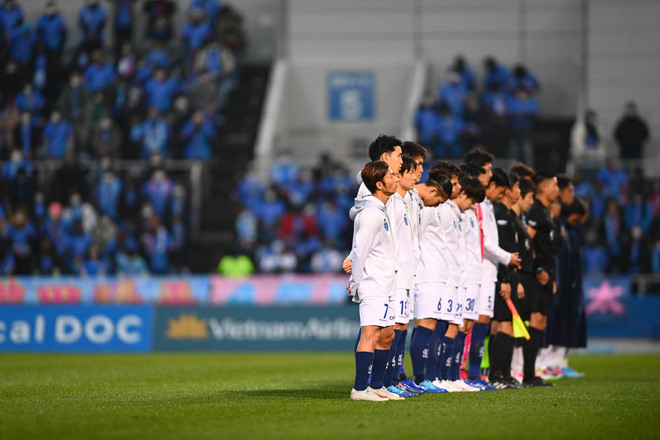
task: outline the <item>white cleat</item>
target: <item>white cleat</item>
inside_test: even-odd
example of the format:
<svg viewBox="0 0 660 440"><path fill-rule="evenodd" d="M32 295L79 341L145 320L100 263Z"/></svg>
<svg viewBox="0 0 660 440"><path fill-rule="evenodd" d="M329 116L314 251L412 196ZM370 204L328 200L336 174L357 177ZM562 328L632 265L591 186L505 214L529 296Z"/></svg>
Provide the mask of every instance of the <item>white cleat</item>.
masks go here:
<svg viewBox="0 0 660 440"><path fill-rule="evenodd" d="M350 400L361 401L377 401L382 402L390 400L386 397L382 397L375 393L371 387L367 387L365 390L359 391L352 389L350 395Z"/></svg>
<svg viewBox="0 0 660 440"><path fill-rule="evenodd" d="M405 398L401 396L394 393L390 392L387 388L383 387L379 389L373 389L369 388L367 388L372 390L372 392L381 397L383 397L389 400L405 400Z"/></svg>
<svg viewBox="0 0 660 440"><path fill-rule="evenodd" d="M448 392L463 392L467 391L458 383L453 381L447 380L445 380L441 382L441 386L446 389L447 389Z"/></svg>
<svg viewBox="0 0 660 440"><path fill-rule="evenodd" d="M441 381L438 379L437 379L432 382L432 383L436 388L443 389L447 391L447 392L451 392L451 391L446 385L445 381Z"/></svg>
<svg viewBox="0 0 660 440"><path fill-rule="evenodd" d="M454 381L454 383L458 387L460 387L463 391L468 392L476 392L481 391L481 389L470 385L468 384L463 380Z"/></svg>

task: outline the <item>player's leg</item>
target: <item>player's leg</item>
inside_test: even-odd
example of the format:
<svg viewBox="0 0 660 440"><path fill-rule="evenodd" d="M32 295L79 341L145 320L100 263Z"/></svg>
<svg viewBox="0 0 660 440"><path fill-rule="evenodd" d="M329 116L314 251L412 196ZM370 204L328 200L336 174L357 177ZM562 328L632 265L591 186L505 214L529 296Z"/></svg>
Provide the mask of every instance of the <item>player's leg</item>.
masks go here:
<svg viewBox="0 0 660 440"><path fill-rule="evenodd" d="M530 339L523 344L524 375L523 382L524 386L552 386L544 382L541 378L536 376L535 369L535 365L538 352L542 344L544 332L547 325L547 315L550 309L552 302L552 281L545 285L542 285L534 278L531 283L530 290L528 295L529 307L531 313L529 330Z"/></svg>
<svg viewBox="0 0 660 440"><path fill-rule="evenodd" d="M369 374L372 369L374 358L374 352L379 341L382 325L383 303L382 298L374 297L369 298L363 298L360 302L359 308L361 328L360 338L355 351L355 365L356 371L354 385L350 395L352 400L386 401L389 399L376 395L369 385Z"/></svg>

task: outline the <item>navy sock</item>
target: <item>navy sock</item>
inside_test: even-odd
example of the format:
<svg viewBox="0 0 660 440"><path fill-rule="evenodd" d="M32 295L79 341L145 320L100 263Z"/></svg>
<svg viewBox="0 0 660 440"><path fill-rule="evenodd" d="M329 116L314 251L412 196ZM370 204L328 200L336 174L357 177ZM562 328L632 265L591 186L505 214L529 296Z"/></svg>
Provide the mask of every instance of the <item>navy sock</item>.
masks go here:
<svg viewBox="0 0 660 440"><path fill-rule="evenodd" d="M407 329L402 332L399 344L397 355L398 377L399 380L404 380L407 378L405 372L405 367L404 362L406 349L407 335L408 332Z"/></svg>
<svg viewBox="0 0 660 440"><path fill-rule="evenodd" d="M454 346L454 357L451 369L450 374L449 380L454 381L459 380L460 376L460 368L462 363L464 347L466 335L465 333L459 331L455 339Z"/></svg>
<svg viewBox="0 0 660 440"><path fill-rule="evenodd" d="M440 343L443 333L441 326L438 324L428 340L428 345L429 349L428 353L428 357L426 365L426 372L425 376L428 380L432 381L439 377L438 364L440 356Z"/></svg>
<svg viewBox="0 0 660 440"><path fill-rule="evenodd" d="M370 386L374 389L379 389L383 387L383 383L385 372L389 357L389 350L380 350L376 349L374 352L372 373L371 375Z"/></svg>
<svg viewBox="0 0 660 440"><path fill-rule="evenodd" d="M387 362L385 374L383 382L386 387L393 384L393 379L395 375L395 370L397 370L397 354L399 341L401 337L402 331L400 330L394 330L394 339L390 348L388 355L388 362Z"/></svg>
<svg viewBox="0 0 660 440"><path fill-rule="evenodd" d="M450 371L453 359L454 351L455 340L447 336L443 336L441 340L442 350L439 363L439 368L440 372L439 376L441 380L450 380Z"/></svg>
<svg viewBox="0 0 660 440"><path fill-rule="evenodd" d="M371 371L374 357L374 353L370 352L355 352L356 373L354 387L357 391L361 391L365 390L368 386L368 380L370 372Z"/></svg>
<svg viewBox="0 0 660 440"><path fill-rule="evenodd" d="M481 364L484 352L484 341L489 329L489 324L486 324L478 322L474 324L472 331L472 340L469 353L469 363L468 376L471 378L480 378Z"/></svg>
<svg viewBox="0 0 660 440"><path fill-rule="evenodd" d="M425 376L424 376L426 365L426 360L428 357L428 341L433 331L424 327L418 326L414 331L410 349L412 362L414 379L417 384L424 380Z"/></svg>

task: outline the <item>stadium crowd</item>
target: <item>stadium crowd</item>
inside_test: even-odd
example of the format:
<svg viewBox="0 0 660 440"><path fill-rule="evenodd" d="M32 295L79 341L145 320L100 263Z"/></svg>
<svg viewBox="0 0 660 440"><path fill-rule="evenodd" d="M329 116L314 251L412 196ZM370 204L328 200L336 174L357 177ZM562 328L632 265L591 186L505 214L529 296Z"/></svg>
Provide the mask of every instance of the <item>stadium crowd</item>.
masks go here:
<svg viewBox="0 0 660 440"><path fill-rule="evenodd" d="M107 5L97 0L88 0L78 12L76 23L70 23L54 1L44 2L44 11L34 23L27 23L21 1L5 0L0 5L0 155L3 161L1 185L0 226L2 230L0 265L2 274L103 274L166 273L185 269L182 255L189 226L189 211L184 180L166 170L165 161L172 159L207 161L213 156L228 94L238 79L244 44L241 14L218 0L191 0L186 10L177 10L177 2L169 0L112 0ZM131 171L115 164L127 160L141 161ZM136 35L138 20L144 20L144 35ZM182 28L176 29L176 17L186 16ZM79 39L72 41L72 27L77 26Z"/></svg>

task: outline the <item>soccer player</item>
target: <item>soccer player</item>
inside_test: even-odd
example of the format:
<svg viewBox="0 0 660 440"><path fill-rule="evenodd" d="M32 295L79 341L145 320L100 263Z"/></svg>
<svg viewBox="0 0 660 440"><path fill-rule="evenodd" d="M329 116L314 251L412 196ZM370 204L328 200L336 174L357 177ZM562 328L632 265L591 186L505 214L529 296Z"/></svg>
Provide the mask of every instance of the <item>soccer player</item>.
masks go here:
<svg viewBox="0 0 660 440"><path fill-rule="evenodd" d="M355 218L352 251L353 263L348 292L353 296L353 301L359 303L361 334L355 354L356 366L355 383L350 395L352 400L382 401L403 399L399 396L391 393L381 385L377 391L369 386L369 375L376 363L375 352L379 351L386 356L382 365L384 371L390 344L385 345L381 335L382 329L393 326L394 316L393 303L391 295L395 280L395 244L391 226L392 222L388 216L385 206L391 195L395 193L398 185L398 175L391 170L388 164L382 161L375 161L365 165L361 172L362 181L371 194L358 209Z"/></svg>
<svg viewBox="0 0 660 440"><path fill-rule="evenodd" d="M556 264L557 250L555 239L555 227L548 208L558 199L559 191L556 177L549 172L539 171L534 176L533 180L536 186L536 200L528 212L527 221L527 231L532 240L534 252L534 272L535 276L528 291L528 299L529 309L531 313L529 326L530 340L525 342L523 346L524 370L523 385L527 387L552 386L539 377L535 375L535 365L536 359L547 323L547 316L551 306L553 295L556 291L554 276Z"/></svg>
<svg viewBox="0 0 660 440"><path fill-rule="evenodd" d="M411 318L409 306L411 301L410 293L414 286L414 275L419 258L419 245L417 233L418 219L415 215L413 205L418 203L410 197L410 192L415 190L423 204L430 206L436 206L445 201L446 197L443 190L437 187L435 181L429 181L415 188L416 170L417 166L414 160L409 156L403 154L403 163L399 177L399 185L397 191L391 198L393 216L391 218L398 233L398 252L395 299L394 303L396 312L394 330L394 340L390 349L388 368L386 374L384 383L389 386L389 391L404 397L410 397L417 394L408 392L404 386L397 384L392 384L395 372L399 375L398 360L400 342L404 332L407 328Z"/></svg>
<svg viewBox="0 0 660 440"><path fill-rule="evenodd" d="M483 277L476 305L479 316L472 329L469 362L468 377L465 381L466 384L484 389L495 389L481 379L480 369L483 356L485 339L489 330L490 320L493 315L494 307L495 284L497 280L497 265L501 263L507 266L518 266L520 262L518 254L507 252L500 248L498 242L497 228L493 211L492 202L500 199L508 186L508 180L505 173L494 174L492 170L492 163L495 157L480 149L475 149L465 155L465 162L475 164L485 169L487 173L479 175L479 180L485 185L486 199L476 206L476 213L482 233L483 252L482 256L483 266Z"/></svg>
<svg viewBox="0 0 660 440"><path fill-rule="evenodd" d="M517 310L521 310L524 296L524 288L520 281L517 271L500 264L498 268L498 277L494 309L494 321L497 322L496 331L490 345L490 367L489 382L500 389L513 388L521 388L521 384L510 377L510 361L512 357L514 346L512 318L512 314L505 301L510 298ZM509 185L500 201L494 203L494 211L497 224L499 245L508 252L520 252L519 240L524 240L524 236L519 234L516 227L517 215L512 209L518 203L520 196L519 177L514 173L509 173Z"/></svg>

